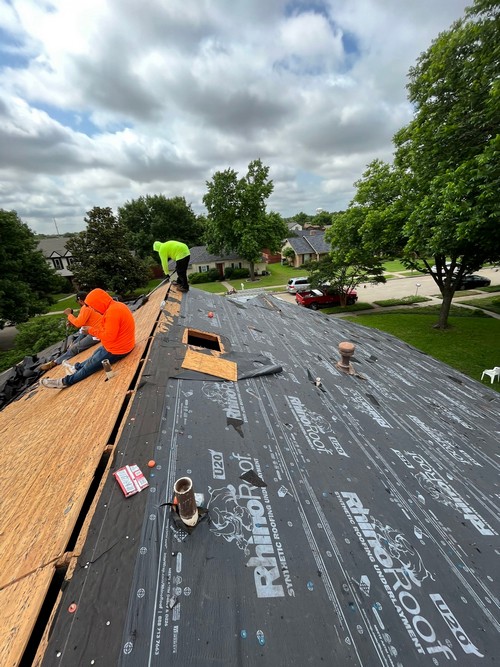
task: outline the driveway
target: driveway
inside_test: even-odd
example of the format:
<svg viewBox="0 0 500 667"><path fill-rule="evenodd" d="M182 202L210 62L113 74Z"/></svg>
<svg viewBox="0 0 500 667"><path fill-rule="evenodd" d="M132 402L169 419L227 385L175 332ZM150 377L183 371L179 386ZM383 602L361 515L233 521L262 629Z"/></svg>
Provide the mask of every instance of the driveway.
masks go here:
<svg viewBox="0 0 500 667"><path fill-rule="evenodd" d="M14 326L5 327L0 330L0 351L7 351L12 349L14 345L14 339L17 334L17 330Z"/></svg>

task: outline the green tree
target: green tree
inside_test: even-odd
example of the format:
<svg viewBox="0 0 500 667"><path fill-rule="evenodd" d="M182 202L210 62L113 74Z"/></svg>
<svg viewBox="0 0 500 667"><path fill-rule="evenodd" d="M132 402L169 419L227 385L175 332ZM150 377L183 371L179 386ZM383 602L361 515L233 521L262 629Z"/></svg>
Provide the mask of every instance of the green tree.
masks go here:
<svg viewBox="0 0 500 667"><path fill-rule="evenodd" d="M364 213L361 207L353 207L341 215L335 215L332 219L332 225L325 233L325 240L331 244L331 250L328 256L317 262L309 262L306 266L313 285L318 286L327 283L340 293L341 305L346 305L348 293L363 282L384 283L383 269L380 256L373 253L370 246L364 244L361 231Z"/></svg>
<svg viewBox="0 0 500 667"><path fill-rule="evenodd" d="M323 227L329 227L332 223L332 213L329 212L322 209L317 209L316 215L312 219L310 223L316 226Z"/></svg>
<svg viewBox="0 0 500 667"><path fill-rule="evenodd" d="M15 211L0 210L0 322L7 320L17 323L25 322L34 315L46 312L52 301L51 294L55 293L60 287L60 278L47 263L41 252L37 250L37 243L34 234L26 224L22 222Z"/></svg>
<svg viewBox="0 0 500 667"><path fill-rule="evenodd" d="M85 220L87 227L85 231L81 232L68 240L67 247L72 254L73 260L72 268L75 280L81 289L89 289L100 288L115 292L119 295L124 296L130 294L133 290L146 284L150 276L150 270L148 262L140 259L130 248L126 239L126 227L116 219L110 208L95 207L87 213Z"/></svg>
<svg viewBox="0 0 500 667"><path fill-rule="evenodd" d="M250 279L254 281L254 263L260 259L263 248L269 249L271 253L278 251L288 233L287 227L280 215L276 213L266 213L266 201L273 191L273 182L268 179L269 167L264 166L259 158L250 163L245 177L238 179L237 173L231 169L216 173L207 185L208 191L202 198L208 212L207 224L205 237L208 251L214 254L227 254L234 251L242 258L248 261L250 266Z"/></svg>
<svg viewBox="0 0 500 667"><path fill-rule="evenodd" d="M304 212L300 212L291 217L290 220L291 222L295 222L299 224L303 227L307 224L312 223L313 218L314 217L309 215Z"/></svg>
<svg viewBox="0 0 500 667"><path fill-rule="evenodd" d="M433 257L435 266L444 268L442 273L431 273L444 297L437 327L446 329L451 301L464 273L477 270L483 263L500 259L500 223L497 199L500 176L499 150L500 141L500 6L497 0L477 0L449 30L440 34L409 72L409 99L415 107L414 119L396 135L396 168L401 176L401 194L410 212L402 229L405 256L408 262L431 272L427 258Z"/></svg>
<svg viewBox="0 0 500 667"><path fill-rule="evenodd" d="M157 261L157 257L153 252L153 241L165 241L173 239L184 242L190 247L202 244L204 228L204 222L201 216L197 217L183 197L167 198L163 195L147 195L128 202L118 209L118 216L121 223L127 227L130 246L143 258L152 257Z"/></svg>

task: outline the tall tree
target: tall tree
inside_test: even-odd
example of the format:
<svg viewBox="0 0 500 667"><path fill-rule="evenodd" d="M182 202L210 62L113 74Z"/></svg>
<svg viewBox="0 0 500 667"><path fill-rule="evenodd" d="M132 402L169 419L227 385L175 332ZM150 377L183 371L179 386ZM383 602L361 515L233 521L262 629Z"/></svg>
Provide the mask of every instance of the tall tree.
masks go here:
<svg viewBox="0 0 500 667"><path fill-rule="evenodd" d="M362 234L363 210L359 207L352 207L342 214L335 215L332 219L332 225L325 233L325 240L331 244L331 250L328 256L318 262L311 262L306 265L313 285L318 286L327 283L339 292L342 305L346 305L348 293L363 282L381 283L385 282L381 261L381 257L373 252L370 246L363 243Z"/></svg>
<svg viewBox="0 0 500 667"><path fill-rule="evenodd" d="M237 173L232 169L215 173L211 181L207 183L208 192L204 195L203 200L208 212L207 224L205 236L208 251L214 254L221 254L235 252L242 258L248 261L250 266L250 279L254 280L254 263L260 259L263 249L267 248L272 252L279 250L288 233L287 227L280 215L276 213L266 213L266 201L273 191L273 182L268 179L269 167L264 166L259 158L249 163L246 176L239 179Z"/></svg>
<svg viewBox="0 0 500 667"><path fill-rule="evenodd" d="M75 280L81 289L89 289L100 288L115 292L120 295L124 296L147 283L150 273L148 262L140 259L130 248L126 240L126 227L118 221L109 207L105 208L93 207L84 219L87 225L86 229L67 241L67 248L72 253L73 261L72 268Z"/></svg>
<svg viewBox="0 0 500 667"><path fill-rule="evenodd" d="M438 328L446 328L452 298L464 272L477 270L486 261L497 261L500 257L500 222L497 198L500 173L500 6L497 0L476 0L472 7L466 9L465 16L437 38L409 72L409 99L415 107L414 120L396 135L396 166L402 176L402 194L411 212L402 230L407 259L421 259L426 271L432 271L426 258L433 257L435 265L444 269L433 276L443 296Z"/></svg>
<svg viewBox="0 0 500 667"><path fill-rule="evenodd" d="M15 211L0 210L0 322L7 320L17 323L25 322L34 315L46 312L52 301L50 295L58 291L61 287L60 278L47 263L42 254L37 249L37 242L34 234L26 224L22 222Z"/></svg>
<svg viewBox="0 0 500 667"><path fill-rule="evenodd" d="M143 258L150 257L157 259L153 252L153 241L166 241L172 239L184 242L190 247L202 244L204 228L203 219L196 216L191 207L182 197L167 198L163 195L147 195L128 202L117 210L120 222L126 226L131 247Z"/></svg>

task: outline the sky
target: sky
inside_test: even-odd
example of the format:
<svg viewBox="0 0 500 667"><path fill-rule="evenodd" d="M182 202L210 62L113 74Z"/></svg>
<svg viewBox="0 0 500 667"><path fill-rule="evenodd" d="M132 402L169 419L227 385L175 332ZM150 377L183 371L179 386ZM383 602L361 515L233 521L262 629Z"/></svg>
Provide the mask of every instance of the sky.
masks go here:
<svg viewBox="0 0 500 667"><path fill-rule="evenodd" d="M0 209L13 210L36 233L54 234L84 230L86 213L95 206L112 208L114 213L127 202L148 195L183 196L196 214L206 214L202 199L215 172L233 169L243 178L251 161L260 158L275 186L266 207L288 218L302 211L312 216L320 209L333 212L346 209L355 192L354 185L373 159L392 161L394 134L412 119L406 88L408 70L441 32L449 28L471 0L146 0L0 0Z"/></svg>

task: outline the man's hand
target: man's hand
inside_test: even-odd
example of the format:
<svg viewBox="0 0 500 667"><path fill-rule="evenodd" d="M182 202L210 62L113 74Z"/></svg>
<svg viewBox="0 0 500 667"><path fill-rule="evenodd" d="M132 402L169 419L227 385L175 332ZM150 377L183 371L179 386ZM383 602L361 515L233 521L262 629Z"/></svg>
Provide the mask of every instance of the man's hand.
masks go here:
<svg viewBox="0 0 500 667"><path fill-rule="evenodd" d="M66 308L63 312L65 313L63 314L70 315L68 314L73 314L73 310L70 308Z"/></svg>
<svg viewBox="0 0 500 667"><path fill-rule="evenodd" d="M89 326L82 326L80 330L82 333L87 334L89 333Z"/></svg>

